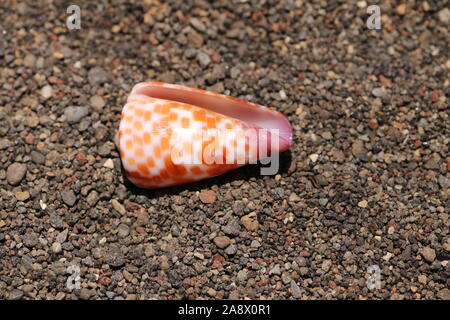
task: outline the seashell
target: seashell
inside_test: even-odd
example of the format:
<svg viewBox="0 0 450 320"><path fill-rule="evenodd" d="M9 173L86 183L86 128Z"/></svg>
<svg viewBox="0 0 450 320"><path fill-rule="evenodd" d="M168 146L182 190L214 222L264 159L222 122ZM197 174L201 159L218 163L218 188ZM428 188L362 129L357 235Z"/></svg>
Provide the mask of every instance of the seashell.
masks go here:
<svg viewBox="0 0 450 320"><path fill-rule="evenodd" d="M158 82L144 82L136 85L132 90L122 111L120 126L116 141L126 176L136 186L144 188L159 188L192 182L219 175L248 163L254 163L258 160L272 156L289 149L292 143L292 129L286 117L273 109L214 92L177 85Z"/></svg>

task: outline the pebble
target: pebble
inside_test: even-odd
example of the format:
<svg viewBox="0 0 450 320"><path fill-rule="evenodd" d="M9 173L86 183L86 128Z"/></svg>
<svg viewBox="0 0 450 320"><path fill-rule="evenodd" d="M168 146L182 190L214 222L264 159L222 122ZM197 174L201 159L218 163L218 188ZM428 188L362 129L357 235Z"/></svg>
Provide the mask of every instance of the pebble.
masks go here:
<svg viewBox="0 0 450 320"><path fill-rule="evenodd" d="M421 253L422 255L425 260L430 263L434 262L436 258L436 254L435 250L429 247L423 247Z"/></svg>
<svg viewBox="0 0 450 320"><path fill-rule="evenodd" d="M98 110L102 109L105 105L105 103L102 97L95 95L97 96L92 96L90 99L90 104L93 108Z"/></svg>
<svg viewBox="0 0 450 320"><path fill-rule="evenodd" d="M323 261L321 267L324 272L328 272L330 269L332 265L332 261L327 259Z"/></svg>
<svg viewBox="0 0 450 320"><path fill-rule="evenodd" d="M255 231L258 229L259 225L259 223L257 219L256 214L250 214L245 216L244 215L241 219L241 222L248 231Z"/></svg>
<svg viewBox="0 0 450 320"><path fill-rule="evenodd" d="M92 295L92 291L91 290L86 288L82 288L80 291L79 296L81 300L88 300L90 299Z"/></svg>
<svg viewBox="0 0 450 320"><path fill-rule="evenodd" d="M69 189L67 189L60 192L61 196L64 203L69 206L72 207L75 203L77 199L75 194L73 190Z"/></svg>
<svg viewBox="0 0 450 320"><path fill-rule="evenodd" d="M89 113L89 109L88 107L84 107L70 106L65 109L64 114L66 118L66 121L70 123L78 123L82 118L86 117Z"/></svg>
<svg viewBox="0 0 450 320"><path fill-rule="evenodd" d="M363 200L359 202L358 201L358 206L362 208L367 208L368 204L368 201L367 200Z"/></svg>
<svg viewBox="0 0 450 320"><path fill-rule="evenodd" d="M292 192L289 197L288 201L291 203L293 202L297 202L301 200L301 199L296 193Z"/></svg>
<svg viewBox="0 0 450 320"><path fill-rule="evenodd" d="M446 288L443 289L442 289L437 293L437 297L442 300L450 300L450 290Z"/></svg>
<svg viewBox="0 0 450 320"><path fill-rule="evenodd" d="M197 18L194 17L190 19L190 24L197 30L201 32L205 32L206 30L206 26Z"/></svg>
<svg viewBox="0 0 450 320"><path fill-rule="evenodd" d="M247 272L243 270L240 270L237 275L237 277L238 281L243 282L247 280Z"/></svg>
<svg viewBox="0 0 450 320"><path fill-rule="evenodd" d="M62 247L60 243L58 242L54 242L52 245L52 251L55 253L60 253L62 251Z"/></svg>
<svg viewBox="0 0 450 320"><path fill-rule="evenodd" d="M229 245L225 250L224 250L227 255L231 256L236 254L237 252L237 246L234 244Z"/></svg>
<svg viewBox="0 0 450 320"><path fill-rule="evenodd" d="M210 64L211 60L210 56L205 53L200 51L200 52L197 53L197 60L202 68L205 68Z"/></svg>
<svg viewBox="0 0 450 320"><path fill-rule="evenodd" d="M438 17L440 21L444 24L449 24L450 22L450 9L448 8L444 8L438 12Z"/></svg>
<svg viewBox="0 0 450 320"><path fill-rule="evenodd" d="M24 201L30 198L30 195L28 191L19 191L15 193L15 196L18 201Z"/></svg>
<svg viewBox="0 0 450 320"><path fill-rule="evenodd" d="M7 181L9 184L14 186L19 184L24 177L27 171L27 167L26 164L20 163L12 163L7 169L6 173L6 177Z"/></svg>
<svg viewBox="0 0 450 320"><path fill-rule="evenodd" d="M269 271L269 275L281 275L281 268L279 264L277 264Z"/></svg>
<svg viewBox="0 0 450 320"><path fill-rule="evenodd" d="M296 299L302 298L301 297L301 292L300 288L297 283L293 280L291 280L290 284L292 297Z"/></svg>
<svg viewBox="0 0 450 320"><path fill-rule="evenodd" d="M111 266L117 268L122 266L125 262L125 258L123 253L120 248L116 247L110 247L105 257L105 262Z"/></svg>
<svg viewBox="0 0 450 320"><path fill-rule="evenodd" d="M108 159L104 162L103 167L110 168L108 169L113 169L114 167L114 162L113 160L109 158L110 159Z"/></svg>
<svg viewBox="0 0 450 320"><path fill-rule="evenodd" d="M226 236L218 236L213 239L215 240L213 240L216 246L221 249L225 248L229 246L231 242L230 238Z"/></svg>
<svg viewBox="0 0 450 320"><path fill-rule="evenodd" d="M109 78L108 75L105 70L99 67L93 67L88 73L88 79L89 83L93 86L100 85L106 82L108 82Z"/></svg>
<svg viewBox="0 0 450 320"><path fill-rule="evenodd" d="M205 204L211 204L215 202L216 198L216 192L212 190L202 190L199 195L199 199Z"/></svg>
<svg viewBox="0 0 450 320"><path fill-rule="evenodd" d="M382 98L385 96L385 92L384 88L380 87L376 88L375 87L372 91L372 93L375 97Z"/></svg>
<svg viewBox="0 0 450 320"><path fill-rule="evenodd" d="M114 199L112 200L111 201L112 207L119 213L122 215L123 215L127 212L126 211L125 207L121 204L115 199Z"/></svg>
<svg viewBox="0 0 450 320"><path fill-rule="evenodd" d="M53 90L51 86L49 85L44 86L41 90L41 94L43 98L44 97L46 99L50 98L52 96L53 92Z"/></svg>
<svg viewBox="0 0 450 320"><path fill-rule="evenodd" d="M9 148L11 146L11 142L7 139L6 138L2 138L1 140L0 138L0 150L3 150Z"/></svg>
<svg viewBox="0 0 450 320"><path fill-rule="evenodd" d="M355 157L359 157L365 155L366 153L365 147L364 146L364 142L361 140L356 140L352 145L352 152Z"/></svg>
<svg viewBox="0 0 450 320"><path fill-rule="evenodd" d="M124 238L128 236L130 232L130 227L124 224L120 224L118 227L118 233L119 237Z"/></svg>
<svg viewBox="0 0 450 320"><path fill-rule="evenodd" d="M37 151L33 150L30 154L31 158L32 161L36 164L40 165L45 163L45 156L41 153Z"/></svg>

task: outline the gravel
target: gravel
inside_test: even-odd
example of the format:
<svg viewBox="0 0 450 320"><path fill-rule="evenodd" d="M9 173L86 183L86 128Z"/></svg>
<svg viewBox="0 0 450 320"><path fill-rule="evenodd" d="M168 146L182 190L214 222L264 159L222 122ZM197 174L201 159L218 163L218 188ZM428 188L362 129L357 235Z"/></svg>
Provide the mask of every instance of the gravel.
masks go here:
<svg viewBox="0 0 450 320"><path fill-rule="evenodd" d="M449 202L450 170L449 82L450 62L448 51L450 11L445 1L417 1L381 2L382 30L370 30L366 27L368 2L292 1L114 1L114 9L105 0L95 4L81 1L82 29L69 31L63 24L67 7L60 1L3 1L0 5L1 30L0 52L0 299L393 299L414 300L450 299L450 267ZM122 174L119 153L114 146L121 110L133 85L144 80L166 81L216 91L272 107L287 116L293 127L293 147L280 156L280 171L274 176L261 176L258 166L247 166L208 180L162 190L142 190L133 186ZM80 268L80 289L73 290L66 286L72 264ZM380 288L373 290L367 286L370 270L380 270Z"/></svg>
<svg viewBox="0 0 450 320"><path fill-rule="evenodd" d="M27 168L26 164L20 163L14 163L9 166L8 167L6 173L6 179L9 184L14 186L19 184L22 180L27 172Z"/></svg>

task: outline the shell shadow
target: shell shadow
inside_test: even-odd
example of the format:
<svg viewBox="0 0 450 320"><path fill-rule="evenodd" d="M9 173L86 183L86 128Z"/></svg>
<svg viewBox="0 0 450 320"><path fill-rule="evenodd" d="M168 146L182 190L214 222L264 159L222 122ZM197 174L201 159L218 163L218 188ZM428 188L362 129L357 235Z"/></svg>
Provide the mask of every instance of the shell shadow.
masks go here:
<svg viewBox="0 0 450 320"><path fill-rule="evenodd" d="M249 180L252 178L261 178L257 181L263 181L264 175L261 175L261 168L266 166L258 162L257 164L249 164L233 170L221 175L203 180L181 185L157 189L145 189L137 187L128 180L124 172L123 166L121 166L124 179L124 183L126 187L132 194L145 196L150 199L157 198L166 195L177 195L186 191L199 191L203 189L209 189L216 184L219 187L225 184L240 180ZM287 150L279 154L280 155L279 162L279 169L276 174L282 174L287 173L293 159L291 151Z"/></svg>

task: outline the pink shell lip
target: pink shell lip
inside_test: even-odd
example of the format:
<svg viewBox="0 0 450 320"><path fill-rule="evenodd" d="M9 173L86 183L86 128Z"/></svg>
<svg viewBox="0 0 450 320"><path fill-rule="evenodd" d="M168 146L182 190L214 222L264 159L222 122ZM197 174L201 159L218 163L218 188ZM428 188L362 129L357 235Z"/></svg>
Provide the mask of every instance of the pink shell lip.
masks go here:
<svg viewBox="0 0 450 320"><path fill-rule="evenodd" d="M128 98L129 101L138 96L143 95L154 98L180 102L193 105L219 113L242 121L254 128L266 129L269 131L273 129L277 130L277 134L270 133L266 142L270 145L270 141L276 137L280 138L277 152L282 152L288 150L292 144L292 128L287 118L282 113L264 106L229 96L201 89L192 88L180 85L152 81L139 83L133 88Z"/></svg>

